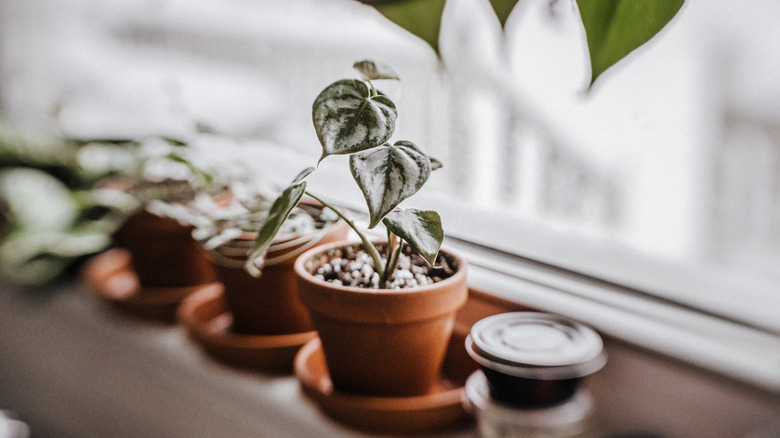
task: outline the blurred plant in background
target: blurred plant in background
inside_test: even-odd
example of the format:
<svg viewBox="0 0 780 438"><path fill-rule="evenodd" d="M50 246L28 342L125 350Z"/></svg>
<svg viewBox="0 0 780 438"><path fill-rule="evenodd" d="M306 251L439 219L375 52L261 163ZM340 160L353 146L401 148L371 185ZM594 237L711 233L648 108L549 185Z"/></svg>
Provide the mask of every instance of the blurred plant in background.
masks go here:
<svg viewBox="0 0 780 438"><path fill-rule="evenodd" d="M101 197L91 190L92 184L103 176L114 171L110 167L100 170L94 166L85 168L78 163L84 145L80 142L68 140L51 131L41 130L25 130L5 122L0 122L0 277L13 283L32 285L44 283L59 275L81 257L100 251L110 245L112 232L121 222L121 210L105 205ZM129 156L116 155L115 160L129 160Z"/></svg>
<svg viewBox="0 0 780 438"><path fill-rule="evenodd" d="M53 280L86 256L97 253L111 246L113 234L131 214L144 208L156 206L160 214L164 214L164 206L193 200L197 193L219 186L213 174L192 163L190 150L184 141L163 137L156 137L140 140L83 140L67 138L54 131L43 129L25 129L0 121L0 277L7 282L24 285L39 285Z"/></svg>

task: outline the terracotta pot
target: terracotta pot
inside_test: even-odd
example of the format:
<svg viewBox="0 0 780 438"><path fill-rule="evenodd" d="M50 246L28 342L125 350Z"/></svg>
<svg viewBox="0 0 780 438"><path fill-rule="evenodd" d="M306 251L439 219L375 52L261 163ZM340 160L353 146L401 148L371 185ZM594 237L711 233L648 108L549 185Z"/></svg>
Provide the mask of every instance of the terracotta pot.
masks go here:
<svg viewBox="0 0 780 438"><path fill-rule="evenodd" d="M466 262L447 252L441 252L458 269L453 276L432 285L400 290L366 289L337 285L317 279L311 274L316 267L312 261L323 256L330 249L344 246L346 243L335 243L310 250L301 256L295 263L300 299L309 311L320 337L328 369L335 388L352 393L389 397L422 395L430 392L438 380L452 330L456 311L464 305L467 297Z"/></svg>
<svg viewBox="0 0 780 438"><path fill-rule="evenodd" d="M254 235L249 235L231 242L235 251L243 255L231 257L226 260L224 255L218 259L213 259L218 278L225 286L224 296L227 308L233 315L232 331L236 333L260 335L275 335L299 333L313 330L311 320L307 311L298 298L294 268L295 256L278 263L264 266L260 277L253 277L242 268L247 256L243 249L248 250L254 241ZM343 221L339 221L325 230L318 230L300 237L301 243L291 248L280 250L273 250L279 243L291 238L280 236L271 247L266 259L281 257L307 244L319 245L344 240L349 230L348 225ZM235 263L223 263L231 260Z"/></svg>
<svg viewBox="0 0 780 438"><path fill-rule="evenodd" d="M212 265L199 248L197 243L191 236L192 228L180 224L173 219L163 218L142 210L130 217L115 234L116 243L130 252L132 267L137 276L142 287L154 287L161 288L194 286L208 283L216 280L216 274Z"/></svg>

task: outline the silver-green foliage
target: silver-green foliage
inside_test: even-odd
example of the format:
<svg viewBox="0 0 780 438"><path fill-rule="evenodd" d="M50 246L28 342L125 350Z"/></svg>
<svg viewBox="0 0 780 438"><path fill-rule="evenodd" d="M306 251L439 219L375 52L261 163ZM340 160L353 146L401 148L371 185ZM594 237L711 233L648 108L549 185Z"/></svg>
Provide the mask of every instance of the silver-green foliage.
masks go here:
<svg viewBox="0 0 780 438"><path fill-rule="evenodd" d="M429 178L432 168L430 159L420 148L408 141L397 141L394 146L387 143L380 146L350 155L350 167L353 177L362 191L368 206L370 219L369 228L375 227L382 219L405 199L416 193Z"/></svg>
<svg viewBox="0 0 780 438"><path fill-rule="evenodd" d="M376 270L380 277L379 287L385 287L392 276L404 242L430 265L434 264L444 236L440 218L437 212L398 208L400 203L417 192L427 182L432 170L441 168L441 163L427 155L421 148L409 141L387 142L394 132L397 115L395 104L374 87L373 80L398 78L390 69L367 60L353 65L363 78L339 80L324 89L315 100L312 111L313 123L322 147L321 160L332 154L349 155L350 170L365 198L369 215L369 228L373 228L381 222L387 228L389 240L385 254L381 254L361 229L339 210L317 196L307 191L305 178L311 172L308 168L282 193L274 204L274 212L262 226L246 266L250 273L258 274L264 254L270 246L280 226L304 194L317 200L343 218L359 236L366 250L373 259Z"/></svg>
<svg viewBox="0 0 780 438"><path fill-rule="evenodd" d="M312 113L315 129L323 149L321 159L334 154L351 154L377 146L388 140L394 131L397 112L394 104L391 100L375 91L370 83L358 80L341 80L329 86L315 100Z"/></svg>

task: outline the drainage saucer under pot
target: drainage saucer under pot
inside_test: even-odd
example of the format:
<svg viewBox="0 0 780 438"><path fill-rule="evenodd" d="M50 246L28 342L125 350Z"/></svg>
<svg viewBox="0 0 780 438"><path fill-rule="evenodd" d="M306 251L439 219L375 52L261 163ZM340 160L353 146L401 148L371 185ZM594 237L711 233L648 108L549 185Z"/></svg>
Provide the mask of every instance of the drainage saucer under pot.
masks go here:
<svg viewBox="0 0 780 438"><path fill-rule="evenodd" d="M295 356L303 345L316 337L316 331L277 335L258 335L240 334L232 332L232 316L227 309L223 296L225 287L220 283L203 288L185 299L179 308L178 315L179 322L187 329L191 337L212 357L224 363L239 367L271 373L291 373Z"/></svg>
<svg viewBox="0 0 780 438"><path fill-rule="evenodd" d="M95 293L98 297L123 313L145 319L169 323L174 322L177 309L180 304L185 298L206 286L217 283L209 283L202 285L175 287L145 287L141 285L138 277L133 269L130 252L122 248L114 248L95 256L87 262L82 272L83 277L90 290Z"/></svg>
<svg viewBox="0 0 780 438"><path fill-rule="evenodd" d="M461 403L464 381L461 375L471 372L463 366L469 367L468 358L462 361L456 352L448 352L440 380L429 393L421 396L389 397L371 396L346 392L335 389L330 378L319 338L315 338L302 348L295 360L295 373L305 394L312 398L327 415L343 424L362 430L381 433L417 433L446 430L452 428L456 428L468 423L469 417ZM449 347L459 348L462 352L462 336L456 347L452 342Z"/></svg>

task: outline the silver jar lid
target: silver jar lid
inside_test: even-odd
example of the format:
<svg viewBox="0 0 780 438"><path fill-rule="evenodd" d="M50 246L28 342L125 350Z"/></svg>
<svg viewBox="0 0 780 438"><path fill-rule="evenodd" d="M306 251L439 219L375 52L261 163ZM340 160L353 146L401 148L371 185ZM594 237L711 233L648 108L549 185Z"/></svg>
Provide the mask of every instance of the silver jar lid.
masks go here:
<svg viewBox="0 0 780 438"><path fill-rule="evenodd" d="M471 357L481 365L504 374L531 379L546 380L559 380L576 378L588 375L600 369L607 362L601 337L592 329L561 316L536 312L514 312L495 315L481 320L474 324L466 341L466 347Z"/></svg>

